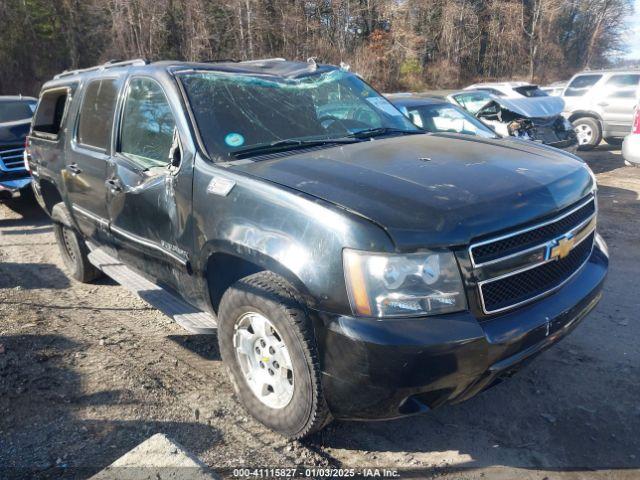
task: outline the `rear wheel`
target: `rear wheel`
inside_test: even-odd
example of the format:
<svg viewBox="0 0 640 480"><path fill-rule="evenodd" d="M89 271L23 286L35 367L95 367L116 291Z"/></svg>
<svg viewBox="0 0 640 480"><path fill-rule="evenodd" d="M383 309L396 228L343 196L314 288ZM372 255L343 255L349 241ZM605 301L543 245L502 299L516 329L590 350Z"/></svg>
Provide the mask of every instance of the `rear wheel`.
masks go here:
<svg viewBox="0 0 640 480"><path fill-rule="evenodd" d="M318 355L311 323L295 289L282 278L272 272L261 272L239 280L226 292L221 301L219 311L219 345L222 358L228 369L236 394L245 407L255 418L268 427L289 438L301 438L323 428L331 419L322 393Z"/></svg>
<svg viewBox="0 0 640 480"><path fill-rule="evenodd" d="M573 121L572 123L577 136L578 144L578 148L581 150L591 150L597 146L602 141L602 133L600 125L597 119L590 117L582 117Z"/></svg>
<svg viewBox="0 0 640 480"><path fill-rule="evenodd" d="M54 207L55 215L53 216L54 224L54 232L66 270L71 277L80 282L87 283L102 276L102 272L90 263L88 259L89 250L84 240L71 225L72 223L65 208L61 204Z"/></svg>

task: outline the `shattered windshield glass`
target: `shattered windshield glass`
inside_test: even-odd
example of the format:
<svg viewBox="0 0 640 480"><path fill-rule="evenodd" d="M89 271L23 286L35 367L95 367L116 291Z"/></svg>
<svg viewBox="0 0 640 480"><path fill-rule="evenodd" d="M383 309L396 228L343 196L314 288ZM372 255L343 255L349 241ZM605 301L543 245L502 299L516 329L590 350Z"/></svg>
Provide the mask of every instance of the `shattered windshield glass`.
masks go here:
<svg viewBox="0 0 640 480"><path fill-rule="evenodd" d="M294 79L212 71L196 71L179 74L184 87L202 139L210 156L227 156L242 152L259 153L261 147L269 148L275 145L281 150L318 141L341 140L396 134L421 132L394 106L354 74L339 69Z"/></svg>

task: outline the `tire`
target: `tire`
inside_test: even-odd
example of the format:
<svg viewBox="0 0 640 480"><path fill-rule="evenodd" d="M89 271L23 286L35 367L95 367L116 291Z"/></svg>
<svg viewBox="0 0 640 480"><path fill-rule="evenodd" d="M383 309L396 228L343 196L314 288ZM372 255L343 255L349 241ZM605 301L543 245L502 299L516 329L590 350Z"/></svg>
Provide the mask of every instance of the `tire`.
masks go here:
<svg viewBox="0 0 640 480"><path fill-rule="evenodd" d="M332 420L324 398L321 386L319 359L312 325L297 291L281 277L271 272L260 272L239 280L227 290L221 301L218 314L218 338L221 357L227 368L236 394L248 412L267 427L290 439L299 439L320 430ZM236 345L245 344L239 337L246 338L250 348L243 351L253 351L269 345L261 344L259 329L253 329L254 320L262 315L267 321L271 338L276 344L278 339L286 348L274 353L269 346L269 353L256 353L255 358L239 353L242 349ZM283 389L265 389L263 383L261 398L242 369L248 370L251 362L256 362L254 372L256 378L263 378L265 382L282 382L282 378L287 378ZM284 365L287 361L277 356L283 351L287 351L290 362L290 368L277 364L276 359L281 359ZM269 373L259 370L256 360L266 367ZM290 388L290 396L278 394ZM280 372L282 377L269 376L273 372ZM285 399L281 405L272 405L281 399ZM245 328L248 318L250 329Z"/></svg>
<svg viewBox="0 0 640 480"><path fill-rule="evenodd" d="M71 225L73 225L66 210L63 205L59 204L54 207L55 211L53 227L56 240L66 269L69 275L76 280L84 283L88 283L102 276L102 272L90 263L88 259L88 255L89 251L84 240Z"/></svg>
<svg viewBox="0 0 640 480"><path fill-rule="evenodd" d="M35 201L35 196L33 188L31 184L31 182L29 185L20 190L20 200L25 203L34 203Z"/></svg>
<svg viewBox="0 0 640 480"><path fill-rule="evenodd" d="M621 146L623 142L623 138L615 137L605 137L604 140L608 145L616 147L620 147Z"/></svg>
<svg viewBox="0 0 640 480"><path fill-rule="evenodd" d="M598 146L602 140L602 132L600 124L598 120L592 117L582 117L572 121L578 140L578 149L586 151L591 150Z"/></svg>

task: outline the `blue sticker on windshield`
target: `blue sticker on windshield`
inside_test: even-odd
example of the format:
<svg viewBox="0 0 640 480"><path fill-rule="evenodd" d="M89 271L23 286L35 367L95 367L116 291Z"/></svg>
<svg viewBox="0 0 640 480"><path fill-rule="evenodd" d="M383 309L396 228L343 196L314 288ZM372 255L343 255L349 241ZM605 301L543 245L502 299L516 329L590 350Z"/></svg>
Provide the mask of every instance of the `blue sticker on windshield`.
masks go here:
<svg viewBox="0 0 640 480"><path fill-rule="evenodd" d="M228 146L233 147L237 147L243 145L245 141L244 136L238 133L230 133L225 136L225 142Z"/></svg>

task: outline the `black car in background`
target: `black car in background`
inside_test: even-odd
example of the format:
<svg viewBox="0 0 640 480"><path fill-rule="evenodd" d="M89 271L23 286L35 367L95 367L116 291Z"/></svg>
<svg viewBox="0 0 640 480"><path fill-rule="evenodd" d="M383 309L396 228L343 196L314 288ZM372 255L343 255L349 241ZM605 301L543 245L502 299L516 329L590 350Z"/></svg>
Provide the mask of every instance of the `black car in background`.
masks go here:
<svg viewBox="0 0 640 480"><path fill-rule="evenodd" d="M465 110L442 99L434 97L422 97L409 94L391 94L386 97L417 126L428 132L453 133L475 135L485 138L501 138L493 130Z"/></svg>
<svg viewBox="0 0 640 480"><path fill-rule="evenodd" d="M547 139L551 138L550 142L544 142L537 138L518 134L502 125L492 124L491 127L467 110L443 98L418 95L409 93L387 94L389 100L417 126L430 133L445 133L464 134L515 142L528 142L532 140L538 143L559 148L573 154L577 148L577 143L574 131L567 131L568 126L563 126L562 131ZM543 130L537 121L534 131L539 138ZM553 121L566 123L563 119Z"/></svg>
<svg viewBox="0 0 640 480"><path fill-rule="evenodd" d="M25 141L30 128L32 117L38 100L32 97L16 96L0 96L0 197L10 197L16 192L28 188L31 181L30 173L25 169L24 153Z"/></svg>

